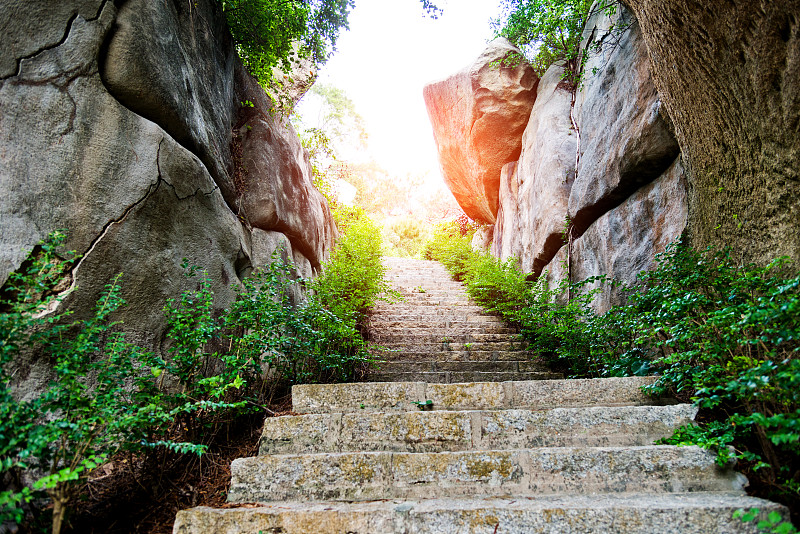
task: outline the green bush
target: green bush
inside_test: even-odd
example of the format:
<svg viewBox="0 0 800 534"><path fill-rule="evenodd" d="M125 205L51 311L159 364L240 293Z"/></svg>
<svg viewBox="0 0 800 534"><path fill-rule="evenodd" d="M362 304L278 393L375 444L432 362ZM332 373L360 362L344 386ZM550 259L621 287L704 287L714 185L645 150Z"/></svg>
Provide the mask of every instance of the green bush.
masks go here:
<svg viewBox="0 0 800 534"><path fill-rule="evenodd" d="M353 321L354 326L363 323L367 311L384 295L394 294L385 278L386 269L381 260L381 230L366 215L349 222L346 231L339 239L329 261L324 266L322 273L310 285L316 299L336 316L345 321Z"/></svg>
<svg viewBox="0 0 800 534"><path fill-rule="evenodd" d="M621 289L629 301L598 316L590 308L595 293L609 283L601 277L575 283L561 282L558 287L548 288L543 276L530 283L512 260L504 262L470 249L467 238L441 232L427 245L428 257L442 262L456 279L464 281L468 293L478 303L518 325L531 351L570 377L595 377L658 374L656 382L644 389L653 396L676 395L701 407L700 424L681 428L665 443L698 445L718 450L721 465L736 458L760 493L797 507L800 483L800 277L785 278L786 260L782 258L765 267L737 264L727 251L696 251L677 242L657 258L657 269L640 273L637 283ZM597 289L587 289L598 282Z"/></svg>
<svg viewBox="0 0 800 534"><path fill-rule="evenodd" d="M353 380L370 358L357 326L382 292L388 291L380 258L379 230L366 218L354 220L338 244L322 276L312 282L300 279L278 256L243 283L232 306L221 317L214 312L212 284L207 274L184 263L189 283L195 286L165 304L168 358L164 359L126 342L110 316L125 304L119 294L119 275L107 286L91 318L68 323L70 312L47 315L60 299L52 293L74 260L60 261L55 251L65 239L61 233L38 246L27 267L11 275L0 300L0 473L13 487L0 493L0 522L21 523L31 502L44 494L53 501L53 532L59 532L71 499L91 471L121 450L142 453L147 461L162 463L166 453L204 453L211 438L241 415L263 410L279 384ZM54 377L47 389L22 401L14 396L12 380L14 363L31 351L54 362ZM43 473L30 489L20 482L23 471ZM297 303L298 286L313 287L306 299Z"/></svg>
<svg viewBox="0 0 800 534"><path fill-rule="evenodd" d="M630 296L640 330L638 343L657 346L661 354L652 364L660 379L647 390L653 394L676 394L690 397L703 411L705 422L697 428L680 430L668 443L715 444L723 462L730 452L722 445L733 445L733 457L740 460L774 496L797 507L800 488L800 393L800 277L787 278L778 273L787 270L786 258L779 259L764 267L737 264L727 251L696 251L676 243L659 260L659 268L641 275L643 287Z"/></svg>
<svg viewBox="0 0 800 534"><path fill-rule="evenodd" d="M188 399L179 405L168 405L153 384L153 377L163 370L154 356L126 342L123 333L114 330L109 316L125 303L119 295L119 275L107 286L90 318L68 323L69 312L57 314L48 313L60 299L51 291L65 275L67 267L75 260L59 261L55 251L63 241L63 234L56 234L39 246L28 267L11 275L4 289L0 317L0 473L15 481L14 488L0 492L0 521L21 522L27 504L41 493L46 493L53 503L52 532L59 533L69 504L78 484L98 465L119 450L138 450L159 445L188 452L202 452L202 448L159 435L158 429L182 413L198 409L199 404ZM54 377L45 391L17 400L13 395L12 366L22 353L33 350L52 361ZM24 470L35 470L39 475L32 488L24 487L19 480Z"/></svg>

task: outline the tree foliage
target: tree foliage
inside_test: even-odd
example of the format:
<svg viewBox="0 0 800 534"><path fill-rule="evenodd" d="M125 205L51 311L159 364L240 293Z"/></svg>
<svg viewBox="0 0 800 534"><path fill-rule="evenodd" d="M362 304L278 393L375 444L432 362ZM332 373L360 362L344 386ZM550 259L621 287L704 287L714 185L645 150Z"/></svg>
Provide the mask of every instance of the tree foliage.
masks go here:
<svg viewBox="0 0 800 534"><path fill-rule="evenodd" d="M592 12L593 0L502 0L502 14L491 23L497 36L504 37L520 48L540 76L554 63L563 62L565 66L565 76L570 83L578 84L581 68L580 44L583 29ZM617 4L616 0L600 0L595 8L613 15Z"/></svg>
<svg viewBox="0 0 800 534"><path fill-rule="evenodd" d="M275 84L273 69L291 70L293 62L309 57L316 65L324 64L334 50L341 30L348 28L348 15L354 4L354 0L222 0L223 9L238 52L245 67L266 87Z"/></svg>
<svg viewBox="0 0 800 534"><path fill-rule="evenodd" d="M273 73L276 68L289 72L294 62L309 58L318 66L324 64L336 49L336 43L342 29L349 29L348 17L355 4L355 0L220 0L238 53L245 67L265 88L278 83ZM443 11L431 0L421 0L423 12L432 18L437 18Z"/></svg>

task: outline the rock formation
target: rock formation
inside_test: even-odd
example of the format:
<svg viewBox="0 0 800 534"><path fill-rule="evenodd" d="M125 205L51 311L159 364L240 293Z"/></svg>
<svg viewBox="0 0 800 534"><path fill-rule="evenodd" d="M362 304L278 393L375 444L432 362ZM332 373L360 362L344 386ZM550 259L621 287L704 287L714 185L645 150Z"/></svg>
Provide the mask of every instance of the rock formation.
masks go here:
<svg viewBox="0 0 800 534"><path fill-rule="evenodd" d="M686 180L680 149L652 79L649 60L639 27L631 12L621 6L615 15L608 16L598 9L584 28L582 48L587 55L583 83L575 90L563 81L563 67L554 64L539 80L536 99L522 136L518 161L506 164L499 171L485 166L484 172L497 175L499 204L491 248L492 253L502 259L517 257L523 270L536 277L544 274L551 285L567 277L575 282L598 274L632 283L640 270L653 267L654 257L682 234L687 222ZM611 289L595 300L595 308L602 312L621 297ZM471 191L472 196L483 193L479 187Z"/></svg>
<svg viewBox="0 0 800 534"><path fill-rule="evenodd" d="M699 247L729 245L744 260L765 263L779 255L788 255L796 261L800 260L800 129L800 0L777 0L753 2L744 0L713 0L701 3L684 0L630 0L629 4L639 20L651 61L655 84L673 121L689 175L689 233L693 244Z"/></svg>
<svg viewBox="0 0 800 534"><path fill-rule="evenodd" d="M515 256L519 259L524 270L538 275L564 243L562 237L571 189L575 176L575 154L577 147L577 136L570 122L571 91L562 84L563 68L556 67L548 70L539 83L538 95L527 126L522 137L522 151L513 173L507 179L514 184L501 189L502 218L499 215L495 234L498 245L492 249L500 258ZM502 249L500 245L507 234L512 234L514 245Z"/></svg>
<svg viewBox="0 0 800 534"><path fill-rule="evenodd" d="M291 125L270 112L270 103L260 86L241 68L218 1L154 2L131 0L120 5L106 0L49 3L46 10L36 2L0 1L4 37L0 45L0 227L0 286L22 263L29 251L52 230L67 229L67 247L83 255L70 273L74 290L63 304L88 312L107 281L122 271L122 293L129 305L118 316L135 341L154 348L161 345L164 329L162 309L166 300L190 286L181 266L183 258L205 270L212 280L219 308L229 304L238 281L269 258L277 243L282 243L304 276L310 275L328 255L335 231L325 199L312 187L308 159Z"/></svg>
<svg viewBox="0 0 800 534"><path fill-rule="evenodd" d="M518 159L521 147L520 137L526 126L536 94L537 76L528 63L521 59L521 53L505 39L495 39L470 67L446 79L426 86L423 92L438 149L442 172L446 182L465 213L476 221L495 223L498 207L499 172L504 164Z"/></svg>

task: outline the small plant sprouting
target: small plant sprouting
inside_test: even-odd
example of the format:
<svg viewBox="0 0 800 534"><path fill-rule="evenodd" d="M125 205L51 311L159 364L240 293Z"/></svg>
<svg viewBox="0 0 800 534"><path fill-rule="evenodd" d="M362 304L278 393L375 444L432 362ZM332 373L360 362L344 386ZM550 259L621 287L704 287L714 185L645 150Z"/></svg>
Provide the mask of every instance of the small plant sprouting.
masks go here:
<svg viewBox="0 0 800 534"><path fill-rule="evenodd" d="M783 516L778 511L771 511L766 518L761 520L756 524L757 528L763 532L768 532L772 534L797 534L798 530L789 522L783 520ZM747 523L756 520L761 513L761 510L757 508L752 508L748 511L741 509L735 510L732 517L735 519L741 519L742 522Z"/></svg>
<svg viewBox="0 0 800 534"><path fill-rule="evenodd" d="M433 401L429 399L428 400L422 401L413 401L413 405L414 404L422 411L429 411L433 409Z"/></svg>

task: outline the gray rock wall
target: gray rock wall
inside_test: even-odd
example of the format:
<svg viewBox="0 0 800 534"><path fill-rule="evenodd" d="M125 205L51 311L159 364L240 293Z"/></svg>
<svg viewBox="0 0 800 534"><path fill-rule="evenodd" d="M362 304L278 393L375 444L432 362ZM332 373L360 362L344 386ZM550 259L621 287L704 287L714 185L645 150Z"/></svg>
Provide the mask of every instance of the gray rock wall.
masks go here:
<svg viewBox="0 0 800 534"><path fill-rule="evenodd" d="M503 190L504 209L502 217L506 219L495 232L497 240L501 244L509 233L513 235L510 246L496 247L495 252L502 260L514 256L518 258L523 269L538 276L543 268L553 257L563 243L564 221L567 215L568 203L575 174L577 136L571 125L570 114L572 94L562 83L563 69L557 66L548 70L540 81L536 100L527 126L522 137L522 151L513 176L508 178L515 183L507 189L517 191L510 195Z"/></svg>
<svg viewBox="0 0 800 534"><path fill-rule="evenodd" d="M794 273L800 260L800 66L800 0L774 0L755 2L744 0L626 0L639 19L652 64L654 81L673 120L689 175L689 240L697 248L731 246L736 259L764 264L783 254L794 259Z"/></svg>
<svg viewBox="0 0 800 534"><path fill-rule="evenodd" d="M87 314L107 281L122 271L122 294L129 304L117 317L139 342L158 348L164 339L162 310L166 299L191 286L181 267L183 258L209 272L220 309L230 303L239 280L268 258L276 242L282 243L304 276L311 275L327 257L336 232L325 200L312 186L308 159L291 125L270 112L268 99L259 85L240 66L218 4L215 0L149 2L134 0L119 4L106 0L46 3L0 0L0 19L5 36L0 43L0 200L0 285L21 265L29 251L52 230L66 229L68 238L65 248L83 255L70 274L73 290L63 303Z"/></svg>

